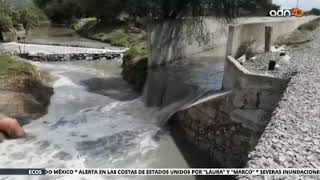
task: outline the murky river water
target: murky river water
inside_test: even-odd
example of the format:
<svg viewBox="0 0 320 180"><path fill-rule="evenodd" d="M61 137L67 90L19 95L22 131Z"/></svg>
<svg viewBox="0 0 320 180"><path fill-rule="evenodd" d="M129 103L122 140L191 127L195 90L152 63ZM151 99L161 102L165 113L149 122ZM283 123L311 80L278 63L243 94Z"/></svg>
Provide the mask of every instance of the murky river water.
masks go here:
<svg viewBox="0 0 320 180"><path fill-rule="evenodd" d="M37 168L177 168L200 167L211 167L208 158L197 151L182 138L169 130L158 127L159 118L170 111L170 109L161 110L153 108L146 108L140 95L133 91L129 85L121 79L119 64L115 61L79 61L75 62L52 63L38 62L33 63L40 69L47 71L50 75L54 93L51 99L51 103L48 109L48 114L24 127L28 135L25 139L12 140L3 142L0 146L0 166L10 168L32 167ZM72 31L60 28L59 30L47 28L35 31L41 33L38 37L35 33L32 37L38 42L47 42L45 41L76 43L97 42L88 41L75 35ZM21 176L17 177L9 176L0 179L49 179L41 177L27 177ZM184 180L197 178L189 176L182 177L176 176L174 177L165 177L165 179ZM118 177L97 177L89 176L93 179L127 179ZM129 179L163 179L163 177L133 177ZM70 38L66 40L53 32L64 34ZM64 177L56 177L56 179L71 179ZM75 180L81 177L71 177Z"/></svg>

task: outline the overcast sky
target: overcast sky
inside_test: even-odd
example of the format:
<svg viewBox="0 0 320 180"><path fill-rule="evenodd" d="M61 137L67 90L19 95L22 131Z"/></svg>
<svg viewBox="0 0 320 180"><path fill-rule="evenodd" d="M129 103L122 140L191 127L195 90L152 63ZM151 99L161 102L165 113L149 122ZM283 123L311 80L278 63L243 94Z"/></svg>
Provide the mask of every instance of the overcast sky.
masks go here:
<svg viewBox="0 0 320 180"><path fill-rule="evenodd" d="M305 10L309 10L313 8L317 8L320 9L320 0L299 0L299 7ZM276 4L281 5L282 8L292 8L296 6L297 2L297 0L273 0L273 3Z"/></svg>

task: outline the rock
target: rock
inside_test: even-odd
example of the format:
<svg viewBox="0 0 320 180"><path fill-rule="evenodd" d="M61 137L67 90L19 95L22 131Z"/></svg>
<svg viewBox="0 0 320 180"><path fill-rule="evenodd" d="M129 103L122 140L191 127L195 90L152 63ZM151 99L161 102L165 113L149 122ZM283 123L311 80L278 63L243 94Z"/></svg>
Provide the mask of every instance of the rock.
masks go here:
<svg viewBox="0 0 320 180"><path fill-rule="evenodd" d="M254 56L249 59L253 61L256 60L256 57Z"/></svg>
<svg viewBox="0 0 320 180"><path fill-rule="evenodd" d="M302 126L301 128L300 126L300 130L303 132L308 132L310 130L307 128Z"/></svg>
<svg viewBox="0 0 320 180"><path fill-rule="evenodd" d="M304 163L305 159L301 156L300 155L296 155L296 158L297 162L302 163Z"/></svg>
<svg viewBox="0 0 320 180"><path fill-rule="evenodd" d="M291 80L286 89L280 102L278 107L274 110L273 115L268 125L264 130L263 134L260 138L255 150L249 154L248 168L307 168L318 168L320 163L319 152L319 133L320 121L319 117L320 87L320 61L319 56L320 34L319 28L310 34L314 37L314 41L300 47L298 46L288 50L292 59L287 65L280 64L282 68L289 69L295 69L294 73L289 76ZM298 176L280 177L270 176L270 179L320 179L315 176ZM263 97L265 102L269 101L273 97L269 97L274 93L261 94L260 101ZM237 178L243 180L252 180L257 178L253 176L245 176L248 178ZM256 154L262 154L265 158L258 157ZM275 162L269 162L269 158L275 160Z"/></svg>
<svg viewBox="0 0 320 180"><path fill-rule="evenodd" d="M236 60L242 65L246 62L246 55L245 54L243 55Z"/></svg>
<svg viewBox="0 0 320 180"><path fill-rule="evenodd" d="M0 143L4 141L5 139L5 135L4 134L0 132Z"/></svg>
<svg viewBox="0 0 320 180"><path fill-rule="evenodd" d="M285 50L285 46L281 46L277 48L278 47L272 46L271 47L271 52L284 52Z"/></svg>
<svg viewBox="0 0 320 180"><path fill-rule="evenodd" d="M4 115L0 114L0 131L3 132L11 138L20 138L25 136L25 132L24 131L17 121L16 119L11 118Z"/></svg>
<svg viewBox="0 0 320 180"><path fill-rule="evenodd" d="M284 55L286 56L283 56L281 60L287 63L288 63L291 58L289 55Z"/></svg>

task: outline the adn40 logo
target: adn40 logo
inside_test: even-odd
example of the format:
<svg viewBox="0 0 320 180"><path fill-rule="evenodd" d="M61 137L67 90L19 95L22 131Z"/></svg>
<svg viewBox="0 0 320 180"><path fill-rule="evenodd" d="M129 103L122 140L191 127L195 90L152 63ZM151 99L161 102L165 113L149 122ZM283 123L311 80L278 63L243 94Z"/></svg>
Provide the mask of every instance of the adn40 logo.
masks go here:
<svg viewBox="0 0 320 180"><path fill-rule="evenodd" d="M302 17L304 15L304 11L302 9L298 8L291 8L293 9L288 9L272 10L270 11L269 14L271 17L293 17L291 16L296 17Z"/></svg>

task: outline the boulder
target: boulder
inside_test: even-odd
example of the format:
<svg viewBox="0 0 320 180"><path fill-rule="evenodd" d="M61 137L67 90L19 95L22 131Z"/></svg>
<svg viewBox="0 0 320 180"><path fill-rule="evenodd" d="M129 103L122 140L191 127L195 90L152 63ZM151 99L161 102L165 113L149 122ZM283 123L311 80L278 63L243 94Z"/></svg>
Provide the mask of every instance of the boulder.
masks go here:
<svg viewBox="0 0 320 180"><path fill-rule="evenodd" d="M25 136L25 132L24 131L17 121L17 120L6 116L2 114L0 114L0 132L1 132L5 133L8 137L13 138L20 138Z"/></svg>
<svg viewBox="0 0 320 180"><path fill-rule="evenodd" d="M246 55L245 54L243 55L236 60L242 65L246 62Z"/></svg>

